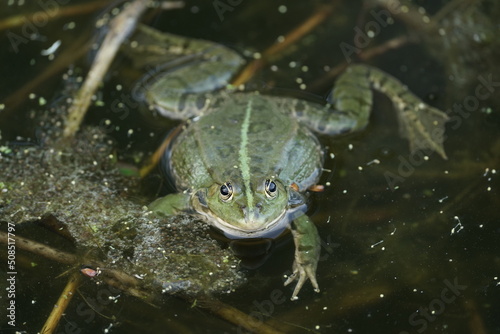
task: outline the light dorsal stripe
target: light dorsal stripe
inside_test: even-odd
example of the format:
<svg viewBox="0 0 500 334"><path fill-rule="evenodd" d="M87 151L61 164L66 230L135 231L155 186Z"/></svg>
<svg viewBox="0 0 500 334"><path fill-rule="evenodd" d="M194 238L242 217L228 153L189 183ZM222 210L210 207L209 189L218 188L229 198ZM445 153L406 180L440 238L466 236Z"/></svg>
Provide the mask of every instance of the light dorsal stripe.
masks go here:
<svg viewBox="0 0 500 334"><path fill-rule="evenodd" d="M241 128L241 137L239 153L240 164L241 168L241 172L244 183L245 189L245 193L247 200L247 208L250 209L253 207L253 195L250 186L250 158L248 155L248 132L250 123L250 119L252 110L252 99L249 99L248 103L246 108L245 115Z"/></svg>

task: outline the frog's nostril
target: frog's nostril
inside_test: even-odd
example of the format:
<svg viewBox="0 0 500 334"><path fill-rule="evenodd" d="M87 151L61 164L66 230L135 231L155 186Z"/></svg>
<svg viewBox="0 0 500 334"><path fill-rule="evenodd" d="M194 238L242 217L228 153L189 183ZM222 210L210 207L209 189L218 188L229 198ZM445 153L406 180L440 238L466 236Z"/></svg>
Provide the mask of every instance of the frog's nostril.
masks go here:
<svg viewBox="0 0 500 334"><path fill-rule="evenodd" d="M263 206L263 204L261 203L257 203L256 206L259 210L261 210Z"/></svg>

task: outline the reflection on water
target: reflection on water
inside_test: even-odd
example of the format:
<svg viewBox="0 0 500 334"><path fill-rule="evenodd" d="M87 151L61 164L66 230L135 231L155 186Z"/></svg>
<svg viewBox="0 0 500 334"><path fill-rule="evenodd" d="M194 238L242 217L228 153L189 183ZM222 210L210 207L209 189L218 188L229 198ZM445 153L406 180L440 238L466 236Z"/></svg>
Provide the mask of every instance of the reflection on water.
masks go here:
<svg viewBox="0 0 500 334"><path fill-rule="evenodd" d="M399 3L379 0L375 7L362 9L359 3L333 5L335 10L324 22L258 72L249 86L263 89L292 90L314 87L312 94L325 95L333 81L324 79L335 66L359 58L394 75L428 103L448 112L451 119L447 127L445 147L449 160L443 160L437 154L409 153L406 142L399 137L392 107L386 99L376 95L372 123L360 134L335 139L321 138L328 152L321 184L330 184L324 192L311 195L311 216L317 225L322 239L322 255L318 268L318 281L322 291L317 296L307 284L296 302L289 301L292 288L281 286L293 257L293 245L289 237L278 241L273 253L259 269L244 270L249 280L247 285L228 295L217 296L224 302L250 315L255 323L266 323L285 333L319 332L330 333L494 333L499 331L500 263L498 242L498 183L500 142L498 109L500 82L496 18L500 7L495 1L453 1L443 7L433 3L425 10ZM187 6L175 12L165 12L150 22L160 29L221 42L240 50L263 50L316 12L323 5L318 2L279 5L262 1L251 3L216 1ZM87 334L109 328L117 333L170 331L177 332L233 333L245 331L173 297L167 297L160 310L131 297L121 296L116 302L108 297L121 294L105 286L87 283L72 303L59 331L70 332L76 328ZM55 61L74 34L83 33L98 13L91 12L91 16L56 18L42 26L34 25L38 34L23 36L23 25L6 29L1 40L4 64L15 64L2 68L2 78L12 78L12 84L2 81L0 120L3 140L14 141L17 135L36 138L25 111L36 106L42 96L49 101L60 88L60 74L52 74L51 85L33 88L34 95L14 110L6 103L15 91ZM135 74L118 58L121 77L112 75L102 89L103 106L94 106L87 118L88 123L106 125L110 122L109 133L119 141L119 159L132 163L150 153L172 125L170 121L159 126L157 121L137 113L120 113L106 107L126 92ZM20 253L18 257L18 318L19 330L38 331L67 280L56 277L66 269L47 260ZM417 40L382 48L374 55L370 51L386 42L407 35ZM59 39L63 42L52 61L40 53ZM34 239L54 240L50 233L19 227ZM5 16L40 10L36 5L6 10ZM13 47L11 31L27 41ZM152 193L157 190L145 181L145 187ZM70 22L77 22L76 27L69 29ZM115 90L118 83L124 91ZM34 270L29 263L38 263Z"/></svg>

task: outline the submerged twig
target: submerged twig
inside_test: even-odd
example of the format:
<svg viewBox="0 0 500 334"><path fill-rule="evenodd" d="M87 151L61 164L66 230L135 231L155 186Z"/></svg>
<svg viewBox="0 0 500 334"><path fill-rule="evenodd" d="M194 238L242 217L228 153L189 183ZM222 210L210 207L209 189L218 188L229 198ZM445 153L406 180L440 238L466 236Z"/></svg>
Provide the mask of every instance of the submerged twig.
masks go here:
<svg viewBox="0 0 500 334"><path fill-rule="evenodd" d="M53 309L41 330L40 334L50 334L54 333L64 312L65 312L73 296L81 281L81 277L79 273L74 273L70 278L68 282L56 303Z"/></svg>
<svg viewBox="0 0 500 334"><path fill-rule="evenodd" d="M229 322L253 332L275 334L282 333L271 326L261 323L256 323L252 317L233 307L211 297L206 296L202 297L203 301L199 307L204 309L216 315ZM124 272L114 269L104 269L104 264L99 261L90 260L89 263L94 267L100 267L102 272L99 278L104 282L123 291L132 296L137 297L146 302L150 303L158 298L154 292L142 288L141 283L138 279ZM79 258L75 255L61 251L35 241L18 236L16 236L16 248L30 252L61 263L68 264L77 265ZM6 232L0 231L0 243L8 244L8 237ZM194 298L180 294L178 296L192 303ZM44 332L41 333L51 333L50 331Z"/></svg>
<svg viewBox="0 0 500 334"><path fill-rule="evenodd" d="M224 319L231 319L231 322L240 326L252 332L258 333L269 334L279 334L284 332L278 330L270 326L260 322L256 322L254 318L231 306L214 299L210 299L207 304L210 305L210 311Z"/></svg>
<svg viewBox="0 0 500 334"><path fill-rule="evenodd" d="M157 165L165 151L172 141L181 131L182 127L178 126L172 131L162 143L155 151L153 155L148 159L139 172L140 177L143 178L150 173L153 169Z"/></svg>
<svg viewBox="0 0 500 334"><path fill-rule="evenodd" d="M241 71L237 77L232 80L232 85L237 86L245 83L260 69L268 63L269 59L297 41L311 31L325 20L333 11L335 5L326 5L318 8L315 13L296 28L287 34L282 42L277 42L263 52L261 57L252 61Z"/></svg>
<svg viewBox="0 0 500 334"><path fill-rule="evenodd" d="M74 264L77 260L77 256L67 253L37 242L16 235L15 239L16 241L16 247L23 250L36 254L40 255L46 258L60 263L67 264ZM8 244L8 236L6 232L0 230L0 243Z"/></svg>
<svg viewBox="0 0 500 334"><path fill-rule="evenodd" d="M465 310L469 313L468 322L470 333L475 334L487 334L488 332L486 329L483 319L480 312L480 309L474 299L465 299L462 303Z"/></svg>
<svg viewBox="0 0 500 334"><path fill-rule="evenodd" d="M410 42L412 40L407 36L400 36L389 40L377 46L373 47L361 52L358 56L359 60L367 61L390 50L399 48L404 45ZM313 83L309 85L310 89L314 91L315 90L326 85L330 85L334 78L335 78L346 69L350 65L346 60L330 69L327 73Z"/></svg>
<svg viewBox="0 0 500 334"><path fill-rule="evenodd" d="M101 82L117 52L122 43L134 29L138 19L147 8L148 0L136 0L131 3L119 14L110 22L110 29L102 43L100 48L96 55L95 59L82 86L76 95L70 108L63 134L64 139L71 139L78 130L94 94Z"/></svg>
<svg viewBox="0 0 500 334"><path fill-rule="evenodd" d="M24 25L27 22L32 22L38 17L43 17L49 20L59 19L65 17L85 14L94 12L96 10L102 8L115 0L104 1L98 0L96 1L63 7L57 7L47 10L43 10L30 14L22 14L9 17L0 21L0 31Z"/></svg>

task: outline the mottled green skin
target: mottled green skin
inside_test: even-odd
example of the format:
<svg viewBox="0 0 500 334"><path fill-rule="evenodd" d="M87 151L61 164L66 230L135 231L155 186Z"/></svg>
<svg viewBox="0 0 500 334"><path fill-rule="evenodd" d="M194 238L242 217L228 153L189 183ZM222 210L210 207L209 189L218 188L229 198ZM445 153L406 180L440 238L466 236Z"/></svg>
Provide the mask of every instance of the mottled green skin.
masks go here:
<svg viewBox="0 0 500 334"><path fill-rule="evenodd" d="M263 237L281 232L286 225L276 224L277 231L266 223L272 221L289 209L290 185L295 184L300 192L315 184L320 176L323 160L323 154L319 142L309 129L303 126L289 113L282 112L274 99L255 93L251 94L234 94L198 119L192 120L175 140L168 154L168 168L178 190L192 192L213 187L218 202L218 190L222 184L229 182L234 190L234 197L231 203L223 203L224 209L216 210L217 202L203 211L213 220L215 215L229 224L222 230L232 237L245 237L232 232L230 226L235 226L246 232L246 237ZM253 196L253 206L257 208L254 216L258 218L244 223L245 210L249 205L246 195L249 190ZM264 194L264 184L267 179L273 180L280 188L275 198L270 198ZM247 186L242 163L242 149L245 145L250 178ZM247 111L249 115L247 132L241 132ZM246 134L246 143L241 142ZM206 196L208 201L214 196ZM249 102L252 108L249 112Z"/></svg>
<svg viewBox="0 0 500 334"><path fill-rule="evenodd" d="M318 179L323 163L323 154L316 136L307 128L303 126L289 113L285 113L278 109L273 99L256 94L235 94L215 109L189 124L177 138L171 149L170 166L175 172L173 174L175 183L179 190L208 187L214 182L221 184L228 181L241 179L241 168L234 168L240 160L239 151L241 144L241 128L248 102L252 99L252 108L248 133L248 156L250 160L250 170L253 186L267 178L278 178L288 185L298 184L301 192L315 184Z"/></svg>

